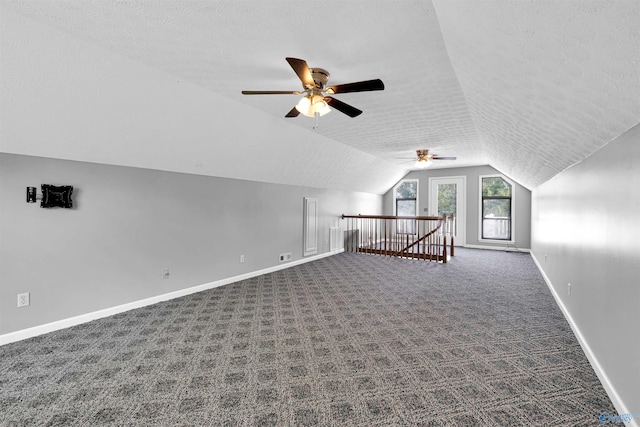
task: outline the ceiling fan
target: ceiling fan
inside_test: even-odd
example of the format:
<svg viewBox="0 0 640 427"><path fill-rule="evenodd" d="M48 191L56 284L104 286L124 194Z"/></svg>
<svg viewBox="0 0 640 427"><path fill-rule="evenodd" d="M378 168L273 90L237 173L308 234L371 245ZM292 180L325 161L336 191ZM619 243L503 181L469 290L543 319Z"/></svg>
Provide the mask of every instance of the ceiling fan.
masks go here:
<svg viewBox="0 0 640 427"><path fill-rule="evenodd" d="M305 60L296 58L287 57L286 59L301 81L303 86L303 91L252 91L242 90L243 95L261 95L284 94L305 95L295 107L284 116L288 118L297 117L300 113L309 117L315 117L316 121L316 129L318 117L326 114L331 111L330 106L352 118L360 115L362 111L329 95L353 92L384 90L384 83L379 79L336 85L325 87L330 76L329 72L321 68L309 68Z"/></svg>
<svg viewBox="0 0 640 427"><path fill-rule="evenodd" d="M433 160L456 160L456 157L449 157L439 156L435 154L429 154L429 149L416 149L417 157L408 161L415 161L415 166L421 169L425 169L431 165Z"/></svg>

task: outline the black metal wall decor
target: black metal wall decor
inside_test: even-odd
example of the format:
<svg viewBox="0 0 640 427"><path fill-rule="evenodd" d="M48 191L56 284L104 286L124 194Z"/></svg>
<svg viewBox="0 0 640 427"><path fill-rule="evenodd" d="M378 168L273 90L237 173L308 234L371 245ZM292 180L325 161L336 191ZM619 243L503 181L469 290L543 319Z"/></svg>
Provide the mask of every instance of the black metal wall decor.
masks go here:
<svg viewBox="0 0 640 427"><path fill-rule="evenodd" d="M26 199L27 203L35 203L37 199L36 191L36 187L27 187L26 192Z"/></svg>
<svg viewBox="0 0 640 427"><path fill-rule="evenodd" d="M41 187L42 191L41 206L43 208L51 208L55 207L68 208L72 208L73 203L71 198L73 191L73 186L57 186L46 184L42 184ZM37 199L36 188L34 187L27 187L26 193L27 203L35 203Z"/></svg>

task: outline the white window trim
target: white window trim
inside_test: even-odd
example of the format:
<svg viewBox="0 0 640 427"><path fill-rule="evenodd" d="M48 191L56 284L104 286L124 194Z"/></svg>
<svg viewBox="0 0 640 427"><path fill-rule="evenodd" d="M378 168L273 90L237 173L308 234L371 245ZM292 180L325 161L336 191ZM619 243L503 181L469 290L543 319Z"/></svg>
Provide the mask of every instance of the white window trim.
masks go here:
<svg viewBox="0 0 640 427"><path fill-rule="evenodd" d="M478 241L490 243L507 243L512 244L516 242L515 233L516 229L515 210L515 199L516 187L514 182L507 177L501 174L492 174L488 175L479 175L479 188L478 192L479 200L478 223ZM502 178L512 187L511 198L511 240L495 239L490 239L482 238L482 223L483 217L482 190L482 184L483 178L494 178L497 177Z"/></svg>
<svg viewBox="0 0 640 427"><path fill-rule="evenodd" d="M396 207L397 204L396 199L396 191L399 186L406 182L416 182L416 207L415 216L418 216L419 210L419 179L401 179L393 188L393 216L397 216Z"/></svg>

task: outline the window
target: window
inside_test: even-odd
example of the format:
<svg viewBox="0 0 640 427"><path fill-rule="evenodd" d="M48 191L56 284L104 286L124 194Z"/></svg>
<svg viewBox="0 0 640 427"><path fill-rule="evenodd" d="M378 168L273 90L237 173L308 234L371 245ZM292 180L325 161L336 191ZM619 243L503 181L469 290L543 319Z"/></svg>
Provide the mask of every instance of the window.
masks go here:
<svg viewBox="0 0 640 427"><path fill-rule="evenodd" d="M418 184L418 180L402 180L394 189L395 204L394 208L396 216L416 216L418 207L417 204ZM404 234L415 234L415 221L411 220L398 220L397 225L397 232Z"/></svg>
<svg viewBox="0 0 640 427"><path fill-rule="evenodd" d="M513 185L502 176L481 176L481 239L494 240L512 240L513 198Z"/></svg>

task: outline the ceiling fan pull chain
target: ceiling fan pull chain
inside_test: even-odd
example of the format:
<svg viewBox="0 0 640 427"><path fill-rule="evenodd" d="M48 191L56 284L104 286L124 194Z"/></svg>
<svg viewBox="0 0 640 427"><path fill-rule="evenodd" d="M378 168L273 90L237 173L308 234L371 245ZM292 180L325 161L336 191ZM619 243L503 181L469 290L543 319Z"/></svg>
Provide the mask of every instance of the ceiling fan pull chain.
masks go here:
<svg viewBox="0 0 640 427"><path fill-rule="evenodd" d="M317 129L319 126L319 120L320 114L317 110L314 114L314 122L313 129Z"/></svg>

